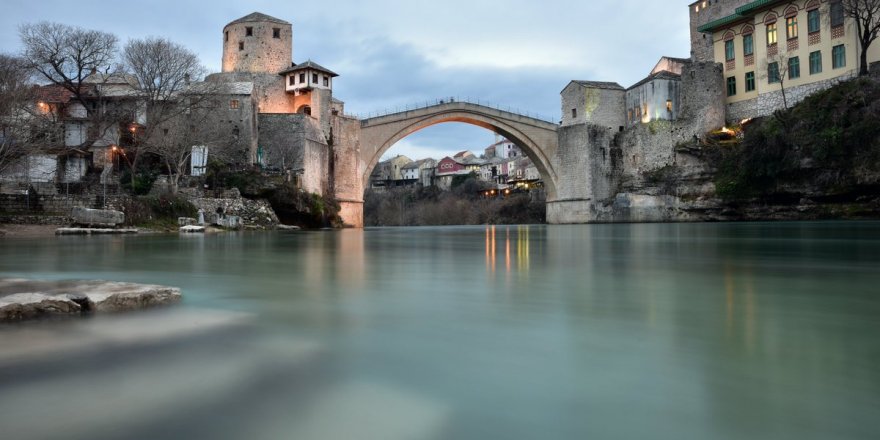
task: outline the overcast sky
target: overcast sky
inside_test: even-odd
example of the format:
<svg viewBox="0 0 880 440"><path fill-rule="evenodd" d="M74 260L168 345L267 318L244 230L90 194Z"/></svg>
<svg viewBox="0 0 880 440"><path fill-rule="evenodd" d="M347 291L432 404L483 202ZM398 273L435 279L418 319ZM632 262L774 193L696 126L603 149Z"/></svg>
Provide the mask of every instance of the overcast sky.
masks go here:
<svg viewBox="0 0 880 440"><path fill-rule="evenodd" d="M645 77L661 55L689 57L688 0L543 0L449 0L438 2L411 0L312 1L290 0L226 0L198 1L168 0L114 1L2 0L0 7L0 52L19 52L18 24L47 20L115 33L122 40L158 35L183 44L198 54L212 72L220 69L223 26L255 10L293 23L295 63L311 59L341 74L334 83L334 96L346 102L347 113L363 114L449 96L477 98L560 120L559 93L571 79L615 81L626 87ZM453 122L432 127L404 139L387 154L404 154L413 159L444 156L467 148L478 153L495 139L492 132Z"/></svg>

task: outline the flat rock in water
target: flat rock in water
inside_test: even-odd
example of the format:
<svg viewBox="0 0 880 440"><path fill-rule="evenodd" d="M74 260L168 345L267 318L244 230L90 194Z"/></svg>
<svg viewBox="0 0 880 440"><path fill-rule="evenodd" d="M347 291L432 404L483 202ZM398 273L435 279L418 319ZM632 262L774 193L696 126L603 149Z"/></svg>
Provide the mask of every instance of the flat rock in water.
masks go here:
<svg viewBox="0 0 880 440"><path fill-rule="evenodd" d="M187 226L179 227L179 231L182 233L202 233L206 230L205 226L191 225Z"/></svg>
<svg viewBox="0 0 880 440"><path fill-rule="evenodd" d="M180 302L181 294L178 288L154 285L103 281L36 281L21 279L0 279L0 322L16 321L49 316L78 314L92 312L118 312L143 309Z"/></svg>
<svg viewBox="0 0 880 440"><path fill-rule="evenodd" d="M138 229L126 229L104 228L58 228L55 233L58 235L117 235L138 234Z"/></svg>
<svg viewBox="0 0 880 440"><path fill-rule="evenodd" d="M299 226L295 226L279 224L276 226L277 230L286 231L298 231L302 229Z"/></svg>

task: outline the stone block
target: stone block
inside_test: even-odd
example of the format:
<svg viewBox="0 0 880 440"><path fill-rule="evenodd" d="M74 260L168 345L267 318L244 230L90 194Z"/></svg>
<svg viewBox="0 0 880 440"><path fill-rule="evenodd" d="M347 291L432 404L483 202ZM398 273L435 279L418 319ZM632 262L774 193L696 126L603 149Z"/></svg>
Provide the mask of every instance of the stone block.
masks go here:
<svg viewBox="0 0 880 440"><path fill-rule="evenodd" d="M123 212L110 210L99 210L80 207L77 207L72 210L71 216L73 219L74 224L88 226L111 227L115 227L123 223L125 219Z"/></svg>
<svg viewBox="0 0 880 440"><path fill-rule="evenodd" d="M179 217L178 220L178 226L188 226L197 224L197 220L193 218L185 217Z"/></svg>

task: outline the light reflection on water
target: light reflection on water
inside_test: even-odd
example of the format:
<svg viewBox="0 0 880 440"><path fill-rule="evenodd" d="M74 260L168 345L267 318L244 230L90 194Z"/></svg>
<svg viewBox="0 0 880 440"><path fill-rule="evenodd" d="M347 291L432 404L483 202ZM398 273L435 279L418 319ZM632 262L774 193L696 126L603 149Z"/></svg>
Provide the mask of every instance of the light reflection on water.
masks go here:
<svg viewBox="0 0 880 440"><path fill-rule="evenodd" d="M98 317L84 321L31 323L0 328L0 425L4 438L146 438L402 438L672 438L681 439L798 438L875 438L880 417L880 318L880 222L852 223L537 226L437 228L395 228L354 231L200 236L106 237L0 241L0 275L48 279L97 278L181 286L186 296L182 307L130 317Z"/></svg>

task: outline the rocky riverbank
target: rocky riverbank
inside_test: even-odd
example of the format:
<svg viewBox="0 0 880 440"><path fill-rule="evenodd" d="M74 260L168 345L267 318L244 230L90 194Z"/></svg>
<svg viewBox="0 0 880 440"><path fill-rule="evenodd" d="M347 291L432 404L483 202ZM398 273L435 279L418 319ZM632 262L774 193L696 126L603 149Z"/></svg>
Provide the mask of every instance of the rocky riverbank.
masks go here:
<svg viewBox="0 0 880 440"><path fill-rule="evenodd" d="M95 313L111 313L145 309L173 304L181 301L181 294L178 288L164 286L104 281L38 281L22 279L0 278L0 322L9 322L57 316L68 316Z"/></svg>

